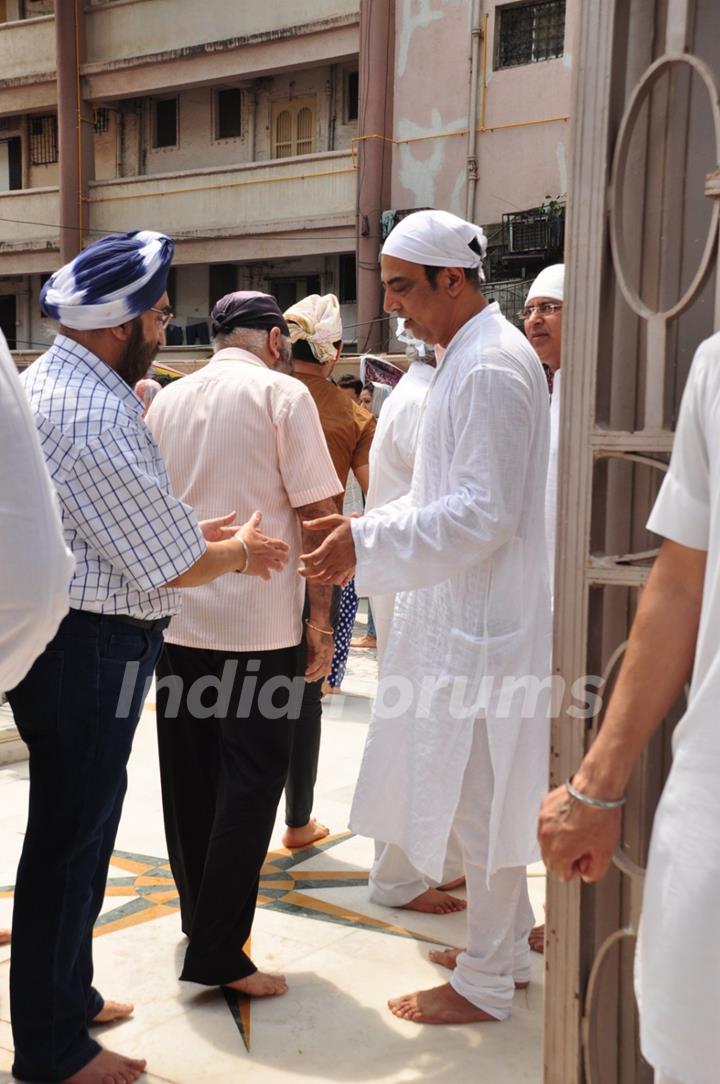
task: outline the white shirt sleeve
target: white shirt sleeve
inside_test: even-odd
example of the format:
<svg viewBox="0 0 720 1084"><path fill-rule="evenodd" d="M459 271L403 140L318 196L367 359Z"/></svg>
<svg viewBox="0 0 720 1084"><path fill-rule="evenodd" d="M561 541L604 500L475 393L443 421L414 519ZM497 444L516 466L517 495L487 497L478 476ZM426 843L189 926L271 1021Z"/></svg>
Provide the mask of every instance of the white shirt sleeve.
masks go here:
<svg viewBox="0 0 720 1084"><path fill-rule="evenodd" d="M647 524L649 530L680 544L700 550L707 550L709 542L710 510L709 461L705 429L705 408L708 400L707 377L707 361L712 360L717 367L717 358L707 358L712 353L711 344L706 342L700 346L695 356L683 395L675 437L670 465Z"/></svg>
<svg viewBox="0 0 720 1084"><path fill-rule="evenodd" d="M0 690L12 689L20 682L55 633L68 608L68 590L75 562L64 542L58 500L47 471L32 416L4 338L0 332Z"/></svg>
<svg viewBox="0 0 720 1084"><path fill-rule="evenodd" d="M457 392L451 423L454 436L454 450L443 495L424 507L413 506L411 494L375 509L365 516L351 522L357 560L355 577L357 594L410 590L430 587L480 561L488 559L500 546L514 537L521 518L528 458L533 436L534 412L528 389L515 375L485 367L470 371Z"/></svg>

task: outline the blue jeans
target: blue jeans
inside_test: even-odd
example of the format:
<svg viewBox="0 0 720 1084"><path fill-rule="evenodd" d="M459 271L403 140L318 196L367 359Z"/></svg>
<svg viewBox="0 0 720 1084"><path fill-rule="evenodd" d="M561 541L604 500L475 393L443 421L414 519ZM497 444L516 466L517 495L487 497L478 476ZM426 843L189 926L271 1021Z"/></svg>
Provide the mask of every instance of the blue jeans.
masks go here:
<svg viewBox="0 0 720 1084"><path fill-rule="evenodd" d="M162 634L82 611L70 611L56 635L25 678L8 696L20 735L29 747L30 786L28 823L15 887L10 984L12 1025L15 1044L14 1075L29 1082L57 1082L77 1072L98 1054L101 1048L88 1034L88 1023L103 1007L102 996L93 988L92 932L102 901L126 787L126 767L142 705L143 693L162 645ZM122 689L124 707L117 713Z"/></svg>

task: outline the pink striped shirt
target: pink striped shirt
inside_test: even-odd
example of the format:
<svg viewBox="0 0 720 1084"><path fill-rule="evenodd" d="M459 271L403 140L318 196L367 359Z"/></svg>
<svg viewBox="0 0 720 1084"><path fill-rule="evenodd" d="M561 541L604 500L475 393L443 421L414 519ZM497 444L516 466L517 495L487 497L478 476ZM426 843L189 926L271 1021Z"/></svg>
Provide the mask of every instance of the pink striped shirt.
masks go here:
<svg viewBox="0 0 720 1084"><path fill-rule="evenodd" d="M236 523L245 523L256 509L263 513L261 529L266 535L284 539L290 546L288 565L268 582L256 577L225 575L208 584L182 591L182 610L173 620L164 637L173 644L231 651L270 650L296 645L303 635L301 619L305 584L297 571L301 549L301 530L297 508L336 495L342 489L329 455L314 402L301 381L269 369L258 357L242 349L230 348L219 351L203 369L168 386L156 398L148 411L147 423L159 445L166 464L174 494L193 507L199 520L236 510Z"/></svg>

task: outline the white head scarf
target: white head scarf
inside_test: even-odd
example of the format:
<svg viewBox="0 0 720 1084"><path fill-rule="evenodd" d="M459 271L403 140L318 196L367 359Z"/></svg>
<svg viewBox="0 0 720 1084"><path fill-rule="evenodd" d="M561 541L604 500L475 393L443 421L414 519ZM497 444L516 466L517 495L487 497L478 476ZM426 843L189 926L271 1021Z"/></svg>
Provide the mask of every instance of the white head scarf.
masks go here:
<svg viewBox="0 0 720 1084"><path fill-rule="evenodd" d="M321 364L334 360L338 349L333 344L342 339L343 330L338 299L334 294L322 295L310 295L289 308L284 314L289 330L291 342L294 343L302 339L307 341L314 357Z"/></svg>
<svg viewBox="0 0 720 1084"><path fill-rule="evenodd" d="M482 228L443 210L425 210L412 213L400 221L391 232L383 245L382 254L426 266L478 268L481 281L486 281L481 265L488 244Z"/></svg>
<svg viewBox="0 0 720 1084"><path fill-rule="evenodd" d="M565 268L564 264L556 264L542 270L532 284L526 298L526 304L535 298L543 297L548 299L560 301L564 301L564 278Z"/></svg>

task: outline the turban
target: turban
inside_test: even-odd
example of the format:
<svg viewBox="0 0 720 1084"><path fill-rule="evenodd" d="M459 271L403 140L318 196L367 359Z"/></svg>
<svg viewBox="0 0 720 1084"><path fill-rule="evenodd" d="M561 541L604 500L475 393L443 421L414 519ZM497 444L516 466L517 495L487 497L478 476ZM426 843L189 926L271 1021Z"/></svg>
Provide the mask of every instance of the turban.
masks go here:
<svg viewBox="0 0 720 1084"><path fill-rule="evenodd" d="M545 298L558 301L564 301L564 276L565 268L564 264L556 264L542 270L532 284L526 298L526 304L535 298Z"/></svg>
<svg viewBox="0 0 720 1084"><path fill-rule="evenodd" d="M338 299L332 294L322 296L313 294L295 304L284 313L289 327L292 344L302 339L307 342L314 357L321 364L334 360L337 350L333 344L342 339L343 330Z"/></svg>
<svg viewBox="0 0 720 1084"><path fill-rule="evenodd" d="M426 266L477 268L483 282L482 259L487 249L487 241L482 228L443 210L424 210L410 214L399 222L390 233L382 248L382 254Z"/></svg>
<svg viewBox="0 0 720 1084"><path fill-rule="evenodd" d="M46 315L73 329L90 330L118 326L148 310L164 293L174 250L173 242L165 235L152 231L144 230L120 234L112 234L95 242L82 251L70 262L51 275L41 290L40 298L41 308Z"/></svg>
<svg viewBox="0 0 720 1084"><path fill-rule="evenodd" d="M213 336L220 334L227 334L238 328L269 330L278 327L284 336L289 334L288 326L274 297L259 291L236 291L221 298L213 307L211 315Z"/></svg>

